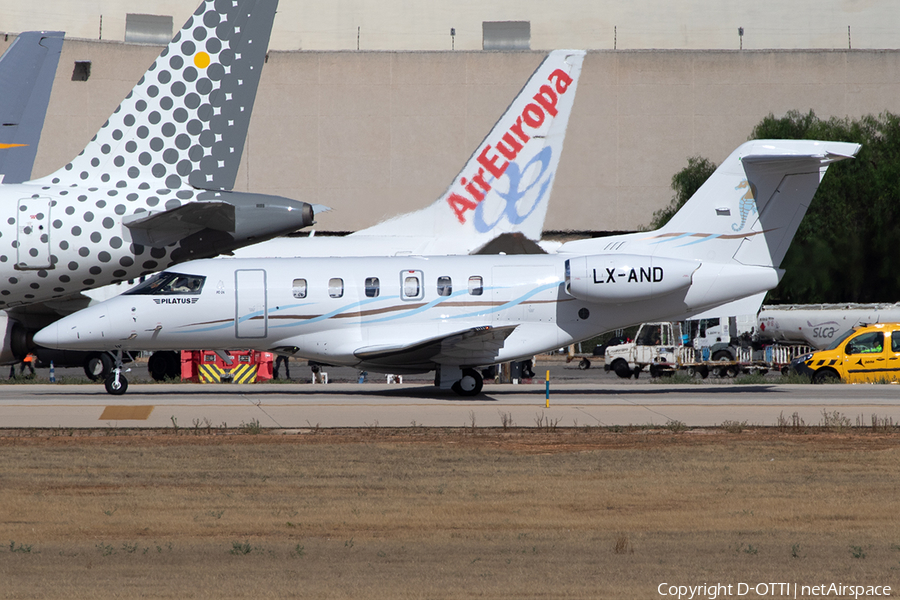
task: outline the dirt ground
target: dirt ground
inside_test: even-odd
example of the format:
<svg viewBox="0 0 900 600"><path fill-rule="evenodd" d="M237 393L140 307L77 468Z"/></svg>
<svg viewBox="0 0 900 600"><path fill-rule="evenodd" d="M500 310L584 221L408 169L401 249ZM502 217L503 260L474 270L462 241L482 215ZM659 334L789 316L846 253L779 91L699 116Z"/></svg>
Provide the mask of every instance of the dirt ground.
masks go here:
<svg viewBox="0 0 900 600"><path fill-rule="evenodd" d="M670 586L725 585L713 597L795 597L815 597L811 585L892 586L891 596L900 591L900 533L897 496L900 432L863 429L709 429L688 431L590 428L547 430L372 428L356 430L253 431L241 430L94 430L0 431L0 598L255 598L651 598L679 592ZM710 598L708 586L694 595Z"/></svg>

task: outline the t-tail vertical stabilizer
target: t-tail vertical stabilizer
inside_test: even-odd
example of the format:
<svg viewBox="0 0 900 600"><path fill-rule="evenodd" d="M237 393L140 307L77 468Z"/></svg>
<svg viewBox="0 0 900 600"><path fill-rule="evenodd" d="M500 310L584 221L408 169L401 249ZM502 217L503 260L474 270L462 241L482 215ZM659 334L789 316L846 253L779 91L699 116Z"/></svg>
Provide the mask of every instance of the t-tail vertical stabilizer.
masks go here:
<svg viewBox="0 0 900 600"><path fill-rule="evenodd" d="M655 255L721 262L733 262L750 266L779 267L796 232L828 167L833 163L856 155L860 148L856 143L798 140L756 140L745 143L735 150L665 226L646 237L647 241L656 247Z"/></svg>
<svg viewBox="0 0 900 600"><path fill-rule="evenodd" d="M65 32L49 32L22 32L0 58L0 135L0 171L3 183L20 183L30 178L57 68Z"/></svg>
<svg viewBox="0 0 900 600"><path fill-rule="evenodd" d="M749 314L757 311L766 292L778 284L783 273L779 266L828 167L834 162L855 156L861 147L857 143L784 140L755 140L742 145L729 156L665 226L654 231L569 242L560 247L559 253L588 255L578 259L572 258L573 281L587 273L593 288L619 292L618 301L646 299L658 302L653 319L676 320L695 316L713 308L721 314ZM689 291L682 297L675 293L679 284ZM650 285L651 293L639 291L645 281ZM722 313L726 306L741 312Z"/></svg>
<svg viewBox="0 0 900 600"><path fill-rule="evenodd" d="M442 197L427 208L391 219L350 236L438 236L453 240L457 250L464 239L467 252L476 251L501 234L519 233L534 241L540 239L585 53L579 50L558 50L550 53L534 73L522 90L477 149Z"/></svg>
<svg viewBox="0 0 900 600"><path fill-rule="evenodd" d="M174 190L191 187L209 190L229 190L233 188L241 157L278 0L206 0L198 8L87 146L72 162L43 180L55 184L94 185L98 187L126 187L133 181L157 180L156 187Z"/></svg>

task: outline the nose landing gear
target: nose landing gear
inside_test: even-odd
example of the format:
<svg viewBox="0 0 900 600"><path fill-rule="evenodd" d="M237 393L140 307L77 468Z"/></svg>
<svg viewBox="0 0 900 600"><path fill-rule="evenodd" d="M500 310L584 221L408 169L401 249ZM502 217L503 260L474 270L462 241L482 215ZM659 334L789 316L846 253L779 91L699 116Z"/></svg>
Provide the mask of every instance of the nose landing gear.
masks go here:
<svg viewBox="0 0 900 600"><path fill-rule="evenodd" d="M112 370L105 380L104 385L107 392L112 395L122 395L127 391L128 385L127 379L123 373L131 370L129 369L123 369L124 364L122 359L123 351L120 349L116 351L114 365Z"/></svg>

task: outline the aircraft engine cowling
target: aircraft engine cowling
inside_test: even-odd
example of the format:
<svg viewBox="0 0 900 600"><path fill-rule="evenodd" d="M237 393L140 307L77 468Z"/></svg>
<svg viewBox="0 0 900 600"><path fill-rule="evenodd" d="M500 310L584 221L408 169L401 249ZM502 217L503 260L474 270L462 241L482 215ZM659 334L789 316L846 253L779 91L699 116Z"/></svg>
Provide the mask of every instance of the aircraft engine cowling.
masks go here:
<svg viewBox="0 0 900 600"><path fill-rule="evenodd" d="M576 257L566 261L566 291L572 296L581 300L599 303L619 303L650 299L687 288L691 285L693 273L699 268L700 262L696 261L640 255L607 254Z"/></svg>
<svg viewBox="0 0 900 600"><path fill-rule="evenodd" d="M0 311L0 331L3 335L2 342L0 346L0 364L6 365L19 362L28 354L31 343L31 335L28 330L15 320L10 318L6 311Z"/></svg>

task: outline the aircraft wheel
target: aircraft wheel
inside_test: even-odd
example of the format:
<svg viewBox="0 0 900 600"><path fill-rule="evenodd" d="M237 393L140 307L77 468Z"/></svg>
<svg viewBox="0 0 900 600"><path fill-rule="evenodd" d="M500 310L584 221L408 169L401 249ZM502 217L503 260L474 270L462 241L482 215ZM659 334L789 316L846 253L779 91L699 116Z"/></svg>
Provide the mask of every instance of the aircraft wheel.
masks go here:
<svg viewBox="0 0 900 600"><path fill-rule="evenodd" d="M812 384L828 384L839 383L840 379L837 373L829 369L821 369L816 371L812 378Z"/></svg>
<svg viewBox="0 0 900 600"><path fill-rule="evenodd" d="M582 358L579 363L578 368L581 370L585 370L590 369L591 365L591 361L586 358Z"/></svg>
<svg viewBox="0 0 900 600"><path fill-rule="evenodd" d="M105 388L108 393L112 395L122 395L127 391L128 383L126 378L120 373L117 380L115 371L105 379Z"/></svg>
<svg viewBox="0 0 900 600"><path fill-rule="evenodd" d="M480 374L476 371L472 369L463 369L461 379L454 383L451 388L454 392L461 396L473 396L477 395L482 391L483 385L483 380Z"/></svg>
<svg viewBox="0 0 900 600"><path fill-rule="evenodd" d="M85 361L83 368L85 375L92 381L97 381L101 379L105 379L111 371L113 366L113 359L106 353L91 353Z"/></svg>

